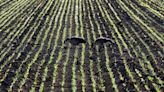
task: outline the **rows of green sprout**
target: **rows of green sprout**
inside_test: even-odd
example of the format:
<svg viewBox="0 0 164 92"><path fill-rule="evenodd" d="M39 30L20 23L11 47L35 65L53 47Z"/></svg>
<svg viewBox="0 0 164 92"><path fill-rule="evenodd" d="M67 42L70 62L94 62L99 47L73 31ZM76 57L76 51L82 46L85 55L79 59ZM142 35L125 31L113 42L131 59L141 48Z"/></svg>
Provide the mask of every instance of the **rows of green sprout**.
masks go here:
<svg viewBox="0 0 164 92"><path fill-rule="evenodd" d="M164 43L164 35L162 31L164 28L163 24L164 20L164 9L161 5L160 0L155 1L151 0L147 2L144 0L73 0L14 0L10 1L4 0L0 0L0 90L12 92L19 91L28 91L33 92L38 91L42 92L53 91L59 92L72 91L74 92L79 91L87 92L94 91L94 92L101 91L111 92L134 91L138 92L145 91L160 92L164 89L163 64L163 58L164 51L163 47ZM95 46L95 49L91 48L91 44L100 36L108 37L114 40L116 45L112 47L104 43L103 49L100 52L100 46ZM64 39L73 36L84 37L87 41L87 44L82 44L78 46L72 46L70 45L65 48ZM124 83L119 82L124 80Z"/></svg>

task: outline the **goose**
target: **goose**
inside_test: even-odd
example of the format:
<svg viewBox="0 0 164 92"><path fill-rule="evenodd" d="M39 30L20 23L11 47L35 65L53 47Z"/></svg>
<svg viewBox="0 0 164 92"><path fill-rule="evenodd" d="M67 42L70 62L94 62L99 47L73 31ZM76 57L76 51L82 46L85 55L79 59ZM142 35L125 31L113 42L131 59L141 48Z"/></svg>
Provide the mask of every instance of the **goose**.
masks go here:
<svg viewBox="0 0 164 92"><path fill-rule="evenodd" d="M112 44L116 43L111 39L106 37L98 37L94 42L94 44L93 42L90 49L93 50L94 50L95 46L95 45L99 45L99 51L100 53L102 49L104 44L108 43Z"/></svg>
<svg viewBox="0 0 164 92"><path fill-rule="evenodd" d="M111 44L115 42L111 39L106 37L100 37L96 39L95 44L98 45L102 45L109 42Z"/></svg>
<svg viewBox="0 0 164 92"><path fill-rule="evenodd" d="M66 38L65 42L64 40L64 45L65 43L69 43L76 46L83 43L84 43L85 45L86 41L85 39L81 37L77 37L73 36L74 37Z"/></svg>

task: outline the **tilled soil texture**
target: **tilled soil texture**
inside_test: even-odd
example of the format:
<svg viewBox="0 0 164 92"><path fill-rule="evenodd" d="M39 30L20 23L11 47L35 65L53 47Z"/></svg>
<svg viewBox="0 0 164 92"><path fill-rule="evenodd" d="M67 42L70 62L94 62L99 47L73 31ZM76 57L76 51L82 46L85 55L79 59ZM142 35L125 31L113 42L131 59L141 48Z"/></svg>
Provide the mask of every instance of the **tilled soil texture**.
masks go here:
<svg viewBox="0 0 164 92"><path fill-rule="evenodd" d="M0 0L0 92L43 92L111 92L164 92L164 16L164 11L163 2L160 0L148 0L150 1L142 0ZM64 43L65 39L72 36L81 37L85 39L87 43L75 46L68 43ZM112 40L114 43L97 44L93 44L98 37L106 37Z"/></svg>

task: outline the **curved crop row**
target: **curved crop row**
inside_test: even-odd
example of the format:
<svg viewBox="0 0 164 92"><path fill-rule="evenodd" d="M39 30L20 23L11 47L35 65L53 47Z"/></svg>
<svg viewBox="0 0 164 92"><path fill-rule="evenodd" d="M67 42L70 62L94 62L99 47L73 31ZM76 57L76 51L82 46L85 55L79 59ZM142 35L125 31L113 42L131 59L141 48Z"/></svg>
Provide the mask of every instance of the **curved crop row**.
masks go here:
<svg viewBox="0 0 164 92"><path fill-rule="evenodd" d="M88 92L92 91L95 92L99 91L106 92L114 92L131 91L138 92L142 91L147 92L162 92L164 87L163 73L163 56L164 52L163 47L164 42L163 29L163 17L164 19L163 8L160 4L160 0L155 1L151 0L148 2L144 0L65 0L30 0L32 1L24 0L1 0L0 3L0 91L14 91L22 92L26 91L33 92L37 91L44 92L51 91L58 92L63 91L74 92L79 91ZM76 46L68 42L64 43L65 39L72 36L83 37L87 43ZM108 43L99 45L93 44L98 37L106 37L111 39L114 43Z"/></svg>

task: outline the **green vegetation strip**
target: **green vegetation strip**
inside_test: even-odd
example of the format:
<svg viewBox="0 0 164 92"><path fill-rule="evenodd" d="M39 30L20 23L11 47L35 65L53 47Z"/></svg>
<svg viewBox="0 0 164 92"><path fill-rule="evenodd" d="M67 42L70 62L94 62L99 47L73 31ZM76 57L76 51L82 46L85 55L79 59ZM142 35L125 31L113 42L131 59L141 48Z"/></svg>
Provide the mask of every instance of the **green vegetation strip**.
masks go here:
<svg viewBox="0 0 164 92"><path fill-rule="evenodd" d="M35 91L35 88L37 84L38 83L36 82L40 80L37 80L38 76L40 74L40 70L44 64L46 60L45 59L46 55L44 55L43 60L42 60L40 65L38 66L37 71L35 75L35 79L33 83L33 85L30 91L32 92ZM54 6L53 9L51 9L54 11L54 8L55 10L55 12L53 12L53 14L52 12L52 11L50 13L51 16L51 13L52 13L52 14L52 16L50 17L54 17L55 16L57 9L56 11L55 7L56 5L57 7L57 3L60 4L58 2L60 1L56 1L54 5L52 6ZM50 50L50 44L48 44L48 45L46 52L49 48ZM49 24L50 25L52 25L52 21L54 20L51 20ZM48 43L49 43L50 43L52 39L50 39ZM49 28L46 30L50 30L50 26ZM43 78L43 81L45 81L45 78ZM51 36L50 38L52 38L52 35ZM52 34L52 32L50 33ZM45 74L46 74L46 73L45 72Z"/></svg>
<svg viewBox="0 0 164 92"><path fill-rule="evenodd" d="M9 87L12 88L12 86L16 83L14 82L19 81L17 79L19 78L20 74L19 73L22 67L22 64L28 61L26 61L30 56L28 54L27 56L20 66L18 71L16 72L16 76L13 80L12 85ZM34 30L35 29L36 29L36 26L35 24L39 25L40 23L35 22L34 26L35 26ZM40 38L37 38L37 39L36 43L38 44L38 42ZM35 44L33 48L31 49L33 49L38 45ZM29 68L27 72L25 73L29 73L28 72L30 68ZM38 16L41 16L41 12L40 15ZM41 33L38 34L41 35ZM39 37L41 36L36 36ZM41 32L43 32L42 30ZM31 29L32 29L32 28L31 27ZM34 32L35 32L36 31L34 31ZM31 34L31 36L32 36L32 35ZM20 54L19 53L19 55L20 55ZM26 75L26 77L27 77L27 76Z"/></svg>
<svg viewBox="0 0 164 92"><path fill-rule="evenodd" d="M58 72L57 73L58 65L62 57L62 50L60 50L64 47L61 47L58 53L58 56L56 61L54 65L53 66L54 70L53 68L54 72L53 70L53 76L52 74L53 78L52 84L51 88L51 91L54 91L55 90L55 86L54 86L56 82L56 79ZM68 0L64 1L66 2L61 2L65 4L64 5L62 8L59 9L63 9L63 11L61 13L59 22L60 24L59 23L59 28L58 28L56 37L58 37L54 40L57 40L55 42L55 46L53 47L56 48L58 43L57 42L58 38L59 40L59 32L61 31L63 16L64 18L65 11L64 10L66 10L68 4L69 4ZM64 38L65 40L66 34L65 32L67 31L63 31L63 33L61 41L63 42ZM51 58L50 56L50 61L48 62L52 62L53 60L52 56ZM51 52L55 52L55 49L52 49L54 50Z"/></svg>
<svg viewBox="0 0 164 92"><path fill-rule="evenodd" d="M19 45L15 51L16 52L11 55L13 56L10 56L0 68L1 68L0 71L1 73L2 70L8 62L12 61L11 60L14 56L14 55L18 53L18 51L22 45L23 45L26 40L28 41L27 42L31 41L30 40L30 39L27 40L27 38L27 37L32 38L28 36L30 32L30 30L25 37L23 39L21 43L21 45ZM20 30L24 29L22 28L27 24L25 23L29 23L27 22L33 20L31 19L33 18L29 17L33 15L33 12L28 18L28 20L27 18L23 26L22 25ZM5 53L1 56L4 57L11 49L10 47L9 50L8 48L6 52L5 50ZM4 58L0 58L2 60ZM34 30L33 34L35 32ZM32 36L32 35L31 34L31 36ZM18 55L17 54L17 56L18 56Z"/></svg>
<svg viewBox="0 0 164 92"><path fill-rule="evenodd" d="M1 41L1 44L6 44L11 47L12 46L10 46L13 41L15 40L18 35L23 35L21 34L25 31L21 31L26 28L27 24L31 21L27 20L29 19L33 16L34 12L32 12L28 17L26 14L22 14L25 16L22 16L22 20L20 17L21 21L20 20L16 27L11 27L6 30L9 32L11 30L10 34L9 34L5 40ZM5 56L7 51L5 51L10 49L3 49L0 53L1 55ZM10 29L14 29L12 30Z"/></svg>
<svg viewBox="0 0 164 92"><path fill-rule="evenodd" d="M94 55L94 51L92 50L91 45L93 41L91 39L95 41L98 36L108 35L108 31L107 28L111 29L112 36L118 47L119 54L121 55L122 62L125 67L125 72L127 73L127 77L130 78L129 81L133 82L134 90L139 92L143 89L147 91L152 91L151 84L156 92L161 92L161 88L164 87L162 78L158 74L155 69L157 68L158 70L163 72L162 68L158 65L159 61L155 59L157 55L152 52L151 47L147 42L145 42L141 35L137 32L135 28L139 25L139 29L141 29L151 40L155 41L161 50L159 53L162 53L163 49L164 37L157 29L161 30L164 28L161 23L155 26L150 22L157 23L156 19L152 17L157 16L160 20L164 19L163 7L159 4L160 0L156 1L150 0L150 2L143 0L136 0L137 4L141 5L142 8L139 7L131 0L118 0L113 3L109 3L113 1L106 0L100 1L102 0L63 0L65 1L59 0L54 1L52 0L47 1L37 0L31 0L33 1L24 0L10 1L0 0L0 7L4 7L4 9L0 9L0 33L2 33L2 37L0 39L1 43L0 48L0 61L6 60L0 66L0 88L4 86L3 82L7 80L12 69L12 63L17 59L21 57L21 52L25 51L27 44L32 40L41 24L44 22L43 26L37 35L36 40L32 49L20 63L19 68L15 72L16 75L12 76L11 84L6 87L7 91L12 92L18 85L18 92L25 91L24 86L29 85L28 89L30 92L41 91L47 91L47 86L51 85L49 91L61 90L63 92L67 91L67 85L66 81L67 75L67 69L70 62L73 62L72 67L70 70L72 76L71 81L71 86L70 90L74 92L79 91L79 87L84 92L91 90L94 92L101 91L105 91L109 88L103 83L106 81L103 77L104 71L101 69L101 63L104 62L106 66L102 66L107 68L107 76L109 76L110 81L111 85L110 88L116 92L122 91L117 87L121 86L116 82L115 74L110 66L111 62L110 60L111 52L115 53L113 48L110 52L107 45L104 45L104 51L103 53L106 61L101 61L101 52L99 52L99 47L95 45L97 58L93 59L89 59ZM66 50L64 42L67 36L73 36L87 37L87 44L83 44L75 47L75 53L71 53L73 47L69 45ZM134 22L135 23L126 22L127 24L123 23L121 27L117 26L117 22L122 20L122 13L117 12L115 4L118 4L121 10L119 11L126 11L127 13ZM132 58L134 54L139 61L134 62L140 67L141 66L142 71L136 68L132 70L128 63L128 57L124 56L124 49L128 50L127 54ZM13 49L11 44L19 37L24 35L24 37L18 40L21 40L18 47L15 48L14 52L8 55ZM48 55L47 53L43 55L42 60L39 60L40 55L46 46L46 52L48 52L52 46L52 50ZM35 14L42 7L42 11L38 15L37 19L35 20L33 25L30 24L34 18ZM36 67L34 67L36 69L34 76L29 72L36 63L40 64ZM143 11L142 7L155 16L150 16ZM98 9L103 18L96 17L96 13ZM52 81L47 85L46 79L52 76ZM28 84L29 79L32 75L35 80ZM124 79L120 71L118 71L119 77L120 79ZM88 48L89 45L89 56L86 56L86 51ZM104 21L109 26L101 25ZM60 75L62 76L61 81L57 81ZM2 49L5 44L9 46L9 47ZM117 61L117 57L114 57L115 65ZM151 62L147 56L151 56L152 60ZM90 71L84 71L86 66ZM125 88L126 91L130 91L130 88ZM24 68L26 68L25 72L21 73ZM58 71L62 69L61 75ZM143 83L143 87L141 87L140 82ZM44 17L49 12L49 16ZM70 59L71 55L73 55L73 59ZM144 77L144 74L148 74L148 76ZM87 83L87 79L92 80ZM149 85L147 82L147 80L151 82ZM135 44L140 44L142 45L135 46ZM88 66L83 65L87 62ZM60 67L60 64L63 64L63 67ZM139 81L135 80L139 78L141 79ZM61 84L58 86L56 88L56 84ZM51 65L53 70L49 70L50 69ZM30 27L27 32L28 25ZM75 29L75 33L73 33L73 29ZM53 74L49 76L49 72L51 73ZM88 17L88 20L83 19ZM94 60L96 60L96 65L94 61ZM42 80L39 80L41 76ZM39 85L39 91L37 89ZM78 61L79 65L77 66ZM44 7L41 6L45 5ZM155 66L151 65L154 64Z"/></svg>
<svg viewBox="0 0 164 92"><path fill-rule="evenodd" d="M70 54L70 48L68 48L66 52L66 57L65 61L63 65L62 78L61 87L62 85L61 90L63 92L65 92L65 86L63 86L67 83L65 83L66 75L66 70L67 72L66 68L69 60ZM70 21L72 21L71 17L72 19L72 16L67 17L69 16L66 16L66 23L68 20L68 18L70 18L69 25L70 23L70 27L68 29L68 36L70 37L72 33L71 29L72 25ZM73 10L72 9L74 7L71 7L72 3L73 3L72 0L71 1L69 4L68 10ZM69 13L69 11L68 11L66 15L70 14ZM73 11L71 11L71 15L72 15ZM66 28L64 28L64 31L66 31ZM71 3L71 4L70 5L70 3ZM70 9L70 8L71 8L71 9Z"/></svg>

